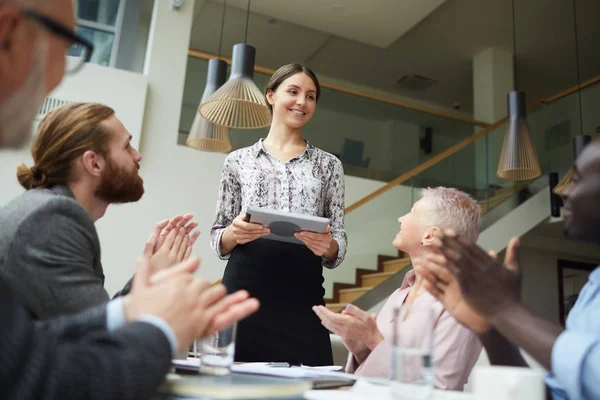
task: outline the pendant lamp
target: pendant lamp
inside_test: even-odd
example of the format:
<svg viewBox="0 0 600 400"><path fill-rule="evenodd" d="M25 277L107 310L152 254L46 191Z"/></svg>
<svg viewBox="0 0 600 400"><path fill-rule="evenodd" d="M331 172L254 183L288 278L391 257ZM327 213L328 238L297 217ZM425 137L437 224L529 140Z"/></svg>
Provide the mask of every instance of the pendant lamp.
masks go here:
<svg viewBox="0 0 600 400"><path fill-rule="evenodd" d="M228 81L205 101L200 104L198 111L205 119L215 124L238 129L254 129L269 126L271 121L271 115L262 92L253 81L256 48L246 44L250 9L250 0L248 0L248 6L246 24L245 42L234 45L233 50L231 72Z"/></svg>
<svg viewBox="0 0 600 400"><path fill-rule="evenodd" d="M187 140L186 145L201 151L212 152L228 152L232 147L230 137L229 128L224 126L216 125L202 117L197 111ZM219 44L218 58L209 59L206 85L202 96L201 103L207 99L220 87L226 82L227 63L220 59L222 41L227 0L224 0L221 29Z"/></svg>
<svg viewBox="0 0 600 400"><path fill-rule="evenodd" d="M580 131L579 135L573 136L573 160L575 161L582 151L585 146L591 141L591 137L583 134L583 123L582 110L580 68L578 39L576 7L575 0L573 0L573 13L574 25L575 47L577 74L577 89L579 105ZM553 190L555 194L562 196L572 181L573 174L573 170L571 167L569 170L558 183Z"/></svg>
<svg viewBox="0 0 600 400"><path fill-rule="evenodd" d="M526 116L526 97L524 92L517 90L516 49L515 10L514 0L512 0L513 34L513 90L507 94L507 99L509 122L500 156L497 172L497 176L502 179L516 181L533 179L541 176L541 170L535 149L530 134Z"/></svg>
<svg viewBox="0 0 600 400"><path fill-rule="evenodd" d="M575 160L580 155L584 148L591 140L591 136L587 135L577 135L572 138L573 150L573 159ZM569 170L557 184L553 189L553 193L562 196L565 192L568 187L571 183L573 175L573 168L570 168Z"/></svg>

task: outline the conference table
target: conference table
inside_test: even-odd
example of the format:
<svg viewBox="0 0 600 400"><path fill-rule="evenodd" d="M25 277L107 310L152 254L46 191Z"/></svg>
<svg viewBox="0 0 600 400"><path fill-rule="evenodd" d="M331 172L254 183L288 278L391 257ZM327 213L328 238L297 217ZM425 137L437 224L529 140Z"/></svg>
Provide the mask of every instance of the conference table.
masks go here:
<svg viewBox="0 0 600 400"><path fill-rule="evenodd" d="M224 376L212 376L178 370L174 370L167 378L159 390L160 394L156 396L156 400L217 399L249 399L298 400L302 399L315 400L339 400L385 399L395 399L391 395L389 385L371 382L359 378L356 383L343 379L336 380L329 377L316 379L296 379L234 372ZM430 400L472 400L473 396L469 393L435 390Z"/></svg>

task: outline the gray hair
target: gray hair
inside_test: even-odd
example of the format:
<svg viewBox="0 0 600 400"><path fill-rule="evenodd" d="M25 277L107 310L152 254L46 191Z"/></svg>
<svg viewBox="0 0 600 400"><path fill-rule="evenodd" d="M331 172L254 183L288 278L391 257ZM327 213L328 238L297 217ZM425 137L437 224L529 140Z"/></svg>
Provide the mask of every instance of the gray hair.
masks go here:
<svg viewBox="0 0 600 400"><path fill-rule="evenodd" d="M431 212L427 219L431 225L436 225L443 229L451 229L466 239L474 243L477 241L479 235L481 210L479 204L472 197L465 193L454 188L438 187L422 189L421 194L421 198L426 200L431 208Z"/></svg>

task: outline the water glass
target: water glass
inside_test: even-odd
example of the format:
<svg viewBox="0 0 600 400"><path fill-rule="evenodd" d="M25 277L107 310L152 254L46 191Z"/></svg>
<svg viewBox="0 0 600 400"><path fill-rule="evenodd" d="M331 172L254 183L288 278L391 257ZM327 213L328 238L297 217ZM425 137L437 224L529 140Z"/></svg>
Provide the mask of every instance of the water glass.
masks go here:
<svg viewBox="0 0 600 400"><path fill-rule="evenodd" d="M392 359L392 378L391 391L394 399L403 400L426 400L432 398L433 394L434 374L432 363L434 316L432 308L420 308L416 309L411 305L404 305L399 309L394 310L394 329Z"/></svg>
<svg viewBox="0 0 600 400"><path fill-rule="evenodd" d="M209 375L227 375L231 373L230 369L233 363L235 351L235 341L237 324L234 324L208 337L199 340L196 349L196 353L199 354L200 362L199 373Z"/></svg>

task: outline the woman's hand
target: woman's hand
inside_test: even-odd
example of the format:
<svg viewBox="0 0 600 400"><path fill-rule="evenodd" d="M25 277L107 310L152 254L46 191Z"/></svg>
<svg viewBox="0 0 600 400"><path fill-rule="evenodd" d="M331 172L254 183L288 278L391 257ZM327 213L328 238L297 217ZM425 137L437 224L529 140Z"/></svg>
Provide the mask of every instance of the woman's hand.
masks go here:
<svg viewBox="0 0 600 400"><path fill-rule="evenodd" d="M313 310L321 320L322 325L330 331L340 336L345 345L352 353L357 354L361 346L366 346L372 351L384 338L377 326L376 315L368 313L353 305L349 305L340 313L335 313L329 310L324 306L314 306Z"/></svg>
<svg viewBox="0 0 600 400"><path fill-rule="evenodd" d="M242 214L237 217L227 229L232 237L236 244L243 244L251 242L257 239L265 236L270 233L270 229L262 225L255 223L245 222L245 216L246 215Z"/></svg>
<svg viewBox="0 0 600 400"><path fill-rule="evenodd" d="M319 233L304 231L295 233L295 237L302 242L317 256L323 256L329 260L333 260L337 257L338 247L337 241L334 240L330 232L330 227L329 225L324 233Z"/></svg>

